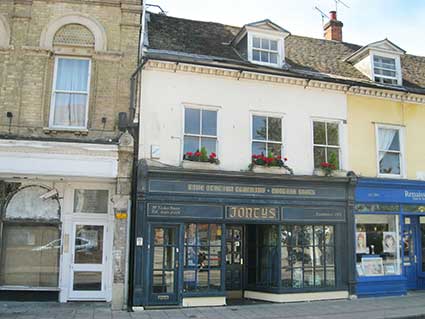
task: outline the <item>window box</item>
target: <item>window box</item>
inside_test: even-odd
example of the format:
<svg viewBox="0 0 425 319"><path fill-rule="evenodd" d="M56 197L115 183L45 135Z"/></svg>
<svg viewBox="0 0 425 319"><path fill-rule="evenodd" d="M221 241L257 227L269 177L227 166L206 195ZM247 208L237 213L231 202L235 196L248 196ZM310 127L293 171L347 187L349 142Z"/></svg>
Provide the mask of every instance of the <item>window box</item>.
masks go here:
<svg viewBox="0 0 425 319"><path fill-rule="evenodd" d="M182 163L182 167L186 169L190 169L207 170L219 170L219 165L213 163L207 162L203 162L193 161L183 160Z"/></svg>
<svg viewBox="0 0 425 319"><path fill-rule="evenodd" d="M252 170L255 173L277 174L291 175L291 171L283 167L269 167L265 166L253 165Z"/></svg>
<svg viewBox="0 0 425 319"><path fill-rule="evenodd" d="M347 171L343 170L334 170L330 175L330 176L335 177L347 177ZM326 172L322 169L318 168L319 169L315 169L314 168L313 175L318 176L326 176Z"/></svg>

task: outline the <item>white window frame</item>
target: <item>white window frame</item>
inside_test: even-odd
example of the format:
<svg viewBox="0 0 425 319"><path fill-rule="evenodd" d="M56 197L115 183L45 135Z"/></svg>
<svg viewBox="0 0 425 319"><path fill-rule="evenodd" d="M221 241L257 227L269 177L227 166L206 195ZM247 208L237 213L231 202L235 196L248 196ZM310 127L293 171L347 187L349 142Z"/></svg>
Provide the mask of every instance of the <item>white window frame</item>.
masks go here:
<svg viewBox="0 0 425 319"><path fill-rule="evenodd" d="M339 158L338 169L341 170L345 169L344 152L343 145L344 147L344 142L343 121L341 120L322 118L311 118L311 130L312 152L312 163L313 169L318 169L315 167L314 150L315 146L327 148L335 148L339 149ZM329 123L338 125L338 141L339 145L338 146L331 145L315 144L314 139L314 122L322 122L327 124ZM325 129L326 141L328 140L327 135L327 129ZM327 154L325 151L325 158L327 162Z"/></svg>
<svg viewBox="0 0 425 319"><path fill-rule="evenodd" d="M286 152L284 150L284 138L286 135L284 132L285 125L284 124L284 115L275 113L274 113L251 112L250 117L250 154L252 157L252 147L254 142L265 143L266 143L266 147L267 149L267 144L271 143L272 144L280 144L281 146L281 154L279 154L283 157ZM267 117L266 124L266 139L264 140L258 140L254 139L253 132L253 117L256 116ZM269 140L268 137L268 119L269 117L274 118L279 118L281 121L281 142ZM263 155L268 156L268 153Z"/></svg>
<svg viewBox="0 0 425 319"><path fill-rule="evenodd" d="M216 138L216 152L217 158L220 158L219 153L219 107L205 106L186 104L183 105L182 120L182 131L181 154L181 161L185 153L184 152L184 140L186 136L199 138L199 150L201 150L201 137L208 138ZM193 109L200 110L200 134L185 133L185 115L186 109ZM206 135L202 134L202 110L209 111L215 111L217 115L216 132L216 136L212 135Z"/></svg>
<svg viewBox="0 0 425 319"><path fill-rule="evenodd" d="M283 39L275 34L271 34L255 32L250 31L247 35L248 43L248 60L253 63L261 65L277 67L281 67L283 65L284 55L284 46ZM273 63L258 61L253 60L253 49L254 51L253 42L253 37L257 38L270 40L277 41L277 51L267 50L255 48L257 50L269 52L277 53L277 63Z"/></svg>
<svg viewBox="0 0 425 319"><path fill-rule="evenodd" d="M380 52L373 52L371 55L371 64L372 78L374 82L382 84L386 84L388 85L388 83L383 83L379 81L376 81L375 78L387 79L396 81L396 84L389 84L390 85L402 85L401 66L400 57ZM385 58L392 59L395 61L395 70L378 67L375 66L375 57ZM387 76L375 73L375 68L379 68L378 69L391 71L396 73L395 77Z"/></svg>
<svg viewBox="0 0 425 319"><path fill-rule="evenodd" d="M375 124L376 152L376 163L377 175L378 177L397 178L403 178L406 176L405 171L405 159L404 136L404 127L396 125L380 124ZM399 137L400 151L398 152L394 151L382 150L379 149L379 129L394 129L399 131ZM386 174L380 172L379 155L380 152L398 153L400 160L400 174Z"/></svg>
<svg viewBox="0 0 425 319"><path fill-rule="evenodd" d="M90 96L91 80L91 65L92 61L90 58L84 57L60 56L55 56L54 74L52 87L51 94L50 113L49 118L49 128L67 130L82 130L80 129L86 130L88 123L88 112ZM84 126L73 126L55 125L54 123L55 107L56 93L86 94L87 98L86 100L85 113L85 121ZM56 86L58 67L58 63L59 59L82 60L87 60L89 63L88 72L87 87L87 91L72 91L56 90Z"/></svg>

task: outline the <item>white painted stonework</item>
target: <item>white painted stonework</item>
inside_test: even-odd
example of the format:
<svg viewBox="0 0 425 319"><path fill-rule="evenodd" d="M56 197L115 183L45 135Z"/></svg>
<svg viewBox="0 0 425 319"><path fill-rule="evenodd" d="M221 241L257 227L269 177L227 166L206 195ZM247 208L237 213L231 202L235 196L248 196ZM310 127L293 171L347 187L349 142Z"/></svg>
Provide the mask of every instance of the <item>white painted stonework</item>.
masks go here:
<svg viewBox="0 0 425 319"><path fill-rule="evenodd" d="M313 119L339 120L343 123L347 115L345 92L278 83L274 83L243 78L239 79L192 72L174 71L171 66L168 70L155 68L148 64L142 74L142 99L139 119L141 124L139 157L149 159L152 145L160 145L160 158L156 160L168 165L181 166L183 153L184 106L205 108L218 110L218 144L217 155L220 162L220 169L232 171L248 170L251 159L251 119L253 114L283 117L283 156L288 157L287 165L294 169L295 175L311 175L314 170L312 124ZM347 169L346 124L341 124L340 141L342 148L341 156L342 168Z"/></svg>
<svg viewBox="0 0 425 319"><path fill-rule="evenodd" d="M12 177L21 175L66 176L72 177L115 178L117 177L118 146L112 145L53 142L27 141L10 140L0 140L0 174Z"/></svg>

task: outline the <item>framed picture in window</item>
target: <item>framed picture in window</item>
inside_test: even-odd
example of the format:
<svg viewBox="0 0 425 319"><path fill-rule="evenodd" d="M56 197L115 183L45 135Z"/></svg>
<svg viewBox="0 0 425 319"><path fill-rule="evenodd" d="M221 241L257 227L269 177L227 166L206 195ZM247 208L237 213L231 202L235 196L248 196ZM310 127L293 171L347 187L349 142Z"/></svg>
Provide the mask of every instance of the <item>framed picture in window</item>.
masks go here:
<svg viewBox="0 0 425 319"><path fill-rule="evenodd" d="M369 249L368 248L366 245L366 232L356 232L356 252L359 254L365 254L369 253Z"/></svg>
<svg viewBox="0 0 425 319"><path fill-rule="evenodd" d="M380 276L384 275L383 261L382 257L376 257L368 256L366 257L362 257L362 268L365 276Z"/></svg>
<svg viewBox="0 0 425 319"><path fill-rule="evenodd" d="M392 253L396 252L397 243L396 238L396 233L394 232L383 232L383 249L384 253Z"/></svg>

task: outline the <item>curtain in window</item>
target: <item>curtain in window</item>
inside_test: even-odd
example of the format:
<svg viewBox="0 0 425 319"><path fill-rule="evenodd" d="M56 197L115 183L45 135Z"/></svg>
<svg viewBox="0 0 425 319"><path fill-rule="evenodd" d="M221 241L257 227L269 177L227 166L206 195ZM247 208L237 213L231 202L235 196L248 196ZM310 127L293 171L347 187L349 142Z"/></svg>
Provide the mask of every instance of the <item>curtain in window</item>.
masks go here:
<svg viewBox="0 0 425 319"><path fill-rule="evenodd" d="M389 150L392 143L397 133L397 130L389 129L379 129L379 134L378 132L379 140L379 150L382 152L379 152L379 161L381 161L384 157L386 153L381 151L388 150Z"/></svg>
<svg viewBox="0 0 425 319"><path fill-rule="evenodd" d="M71 59L58 59L55 93L54 125L62 126L85 127L86 107L88 87L89 60Z"/></svg>

